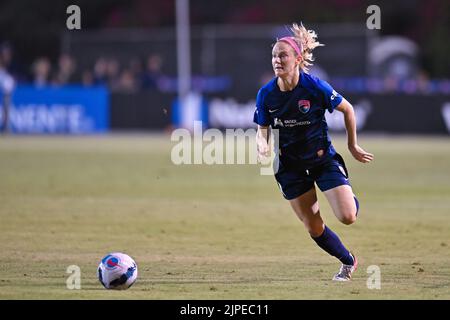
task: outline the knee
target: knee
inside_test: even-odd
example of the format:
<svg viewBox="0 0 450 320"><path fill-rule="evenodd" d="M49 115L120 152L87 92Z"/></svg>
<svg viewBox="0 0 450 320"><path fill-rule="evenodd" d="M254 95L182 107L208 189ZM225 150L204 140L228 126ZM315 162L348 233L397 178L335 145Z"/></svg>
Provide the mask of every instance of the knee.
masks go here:
<svg viewBox="0 0 450 320"><path fill-rule="evenodd" d="M357 213L355 212L353 213L349 213L341 215L340 221L344 224L346 225L350 225L352 224L356 221L357 217Z"/></svg>
<svg viewBox="0 0 450 320"><path fill-rule="evenodd" d="M350 205L341 207L338 214L337 215L342 223L346 225L350 225L354 223L357 219L359 208L359 203L355 196L354 198L355 202L354 205Z"/></svg>

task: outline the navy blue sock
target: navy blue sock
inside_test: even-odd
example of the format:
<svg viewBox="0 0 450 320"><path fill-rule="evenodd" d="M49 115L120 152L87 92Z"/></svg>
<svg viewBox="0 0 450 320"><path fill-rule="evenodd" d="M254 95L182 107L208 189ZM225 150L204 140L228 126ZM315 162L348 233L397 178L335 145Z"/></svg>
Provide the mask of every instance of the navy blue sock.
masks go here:
<svg viewBox="0 0 450 320"><path fill-rule="evenodd" d="M354 198L356 206L356 217L358 216L359 210L359 203L358 199L354 196Z"/></svg>
<svg viewBox="0 0 450 320"><path fill-rule="evenodd" d="M331 255L339 259L343 264L350 265L354 264L353 258L350 253L345 247L342 243L337 235L331 230L330 230L326 225L324 231L319 237L311 237L318 245L320 247L325 251Z"/></svg>

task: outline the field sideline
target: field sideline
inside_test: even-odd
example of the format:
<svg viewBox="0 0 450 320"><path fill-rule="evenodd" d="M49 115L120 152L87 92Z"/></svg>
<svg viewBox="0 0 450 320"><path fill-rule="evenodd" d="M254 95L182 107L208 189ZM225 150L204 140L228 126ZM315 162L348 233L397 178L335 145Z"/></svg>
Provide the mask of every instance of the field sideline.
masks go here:
<svg viewBox="0 0 450 320"><path fill-rule="evenodd" d="M170 160L172 143L167 135L113 135L92 137L72 137L20 136L0 137L0 299L450 299L450 140L446 137L360 137L360 145L375 155L375 161L368 165L357 163L346 150L344 137L336 137L334 144L347 162L351 180L361 205L358 221L352 226L340 225L321 194L319 199L324 220L359 257L360 267L351 283L335 283L330 280L339 267L338 261L322 252L309 237L280 193L272 176L260 176L258 165L173 165ZM136 260L139 270L138 280L130 290L120 292L104 290L96 277L96 268L102 256L111 251L121 251L129 254ZM67 290L66 285L66 267L77 264L81 269L81 290ZM365 284L369 276L366 271L373 264L381 269L381 290L369 290Z"/></svg>

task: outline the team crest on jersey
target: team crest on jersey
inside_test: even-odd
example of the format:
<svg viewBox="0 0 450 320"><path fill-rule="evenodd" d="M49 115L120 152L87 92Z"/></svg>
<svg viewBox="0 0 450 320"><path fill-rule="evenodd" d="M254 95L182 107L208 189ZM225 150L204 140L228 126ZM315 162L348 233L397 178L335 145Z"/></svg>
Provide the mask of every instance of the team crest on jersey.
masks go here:
<svg viewBox="0 0 450 320"><path fill-rule="evenodd" d="M298 107L301 112L305 114L310 110L310 101L308 100L299 100L298 103Z"/></svg>

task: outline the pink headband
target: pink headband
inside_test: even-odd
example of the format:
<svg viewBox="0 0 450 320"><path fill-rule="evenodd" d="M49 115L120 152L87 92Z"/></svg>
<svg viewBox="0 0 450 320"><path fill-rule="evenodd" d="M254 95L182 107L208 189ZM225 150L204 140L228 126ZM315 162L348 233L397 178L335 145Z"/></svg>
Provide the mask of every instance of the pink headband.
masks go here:
<svg viewBox="0 0 450 320"><path fill-rule="evenodd" d="M302 50L299 47L297 43L294 39L294 37L284 37L278 40L279 41L283 41L288 43L296 52L300 57L301 55Z"/></svg>

